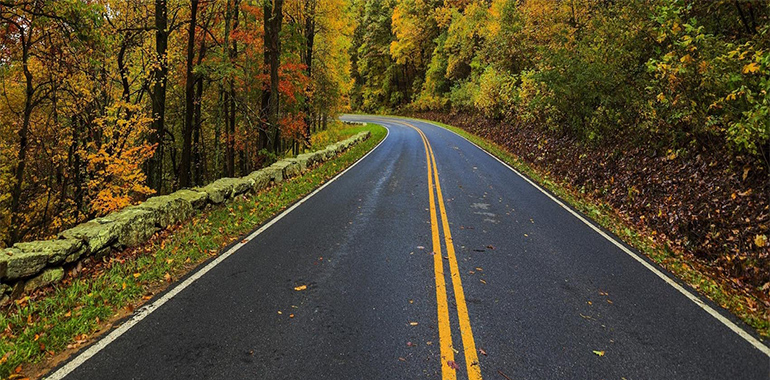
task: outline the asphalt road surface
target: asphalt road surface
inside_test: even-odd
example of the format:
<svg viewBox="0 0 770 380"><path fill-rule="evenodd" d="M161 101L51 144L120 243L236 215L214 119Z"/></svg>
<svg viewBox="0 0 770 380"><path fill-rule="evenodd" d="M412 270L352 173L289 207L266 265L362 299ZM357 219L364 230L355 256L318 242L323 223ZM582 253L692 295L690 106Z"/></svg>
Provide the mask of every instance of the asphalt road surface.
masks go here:
<svg viewBox="0 0 770 380"><path fill-rule="evenodd" d="M639 260L492 157L452 132L417 120L346 115L347 120L372 121L387 126L390 135L362 161L186 287L115 339L102 340L90 358L77 357L52 377L66 375L66 379L629 379L770 379L770 357L765 346L743 330L742 324L717 307L686 294Z"/></svg>

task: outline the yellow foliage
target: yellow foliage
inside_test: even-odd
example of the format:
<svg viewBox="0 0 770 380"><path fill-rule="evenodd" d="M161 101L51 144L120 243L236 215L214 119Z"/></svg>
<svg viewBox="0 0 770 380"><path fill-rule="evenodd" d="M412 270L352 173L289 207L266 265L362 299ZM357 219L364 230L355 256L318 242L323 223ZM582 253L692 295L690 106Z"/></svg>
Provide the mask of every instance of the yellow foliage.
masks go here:
<svg viewBox="0 0 770 380"><path fill-rule="evenodd" d="M95 124L99 127L104 137L99 145L93 144L94 151L89 153L83 152L86 159L87 168L91 176L87 184L88 192L90 196L90 207L97 215L103 215L127 206L154 191L145 186L145 175L141 169L142 164L153 155L154 146L144 142L142 137L147 131L152 120L143 114L140 107L122 102L118 102L107 109L106 115L95 120Z"/></svg>

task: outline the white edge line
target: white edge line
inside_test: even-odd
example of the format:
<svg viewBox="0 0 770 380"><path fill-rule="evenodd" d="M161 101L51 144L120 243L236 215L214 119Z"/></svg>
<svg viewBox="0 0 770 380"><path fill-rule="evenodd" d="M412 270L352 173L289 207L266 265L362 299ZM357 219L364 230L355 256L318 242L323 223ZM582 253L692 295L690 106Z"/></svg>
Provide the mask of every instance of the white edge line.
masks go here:
<svg viewBox="0 0 770 380"><path fill-rule="evenodd" d="M660 270L621 243L587 220L579 213L567 206L560 200L554 196L537 184L502 160L468 139L452 130L428 121L417 119L413 119L424 123L438 127L455 134L490 156L512 171L531 185L537 189L607 240L616 246L681 293L701 308L767 356L770 357L770 348L746 331L732 321L725 317L698 297L665 274Z"/></svg>
<svg viewBox="0 0 770 380"><path fill-rule="evenodd" d="M218 257L150 304L142 307L127 321L101 339L49 376L43 378L49 380L61 380L103 349L164 304L180 293L215 267L232 255L238 250L309 199L339 178L354 167L372 153L388 138L390 131L386 126L382 125L387 131L386 136L371 150L347 168L323 184L318 188L297 202L248 236L245 243L240 241Z"/></svg>

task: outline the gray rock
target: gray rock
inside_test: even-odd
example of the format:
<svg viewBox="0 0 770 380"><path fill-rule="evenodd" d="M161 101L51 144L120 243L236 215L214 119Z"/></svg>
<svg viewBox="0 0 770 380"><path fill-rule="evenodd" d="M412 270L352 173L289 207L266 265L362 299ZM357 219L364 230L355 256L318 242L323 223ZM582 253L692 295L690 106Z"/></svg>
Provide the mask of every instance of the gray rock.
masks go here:
<svg viewBox="0 0 770 380"><path fill-rule="evenodd" d="M0 251L0 277L5 281L14 280L36 274L45 267L48 262L49 256L46 252L35 251L29 252L24 252L15 248L11 248Z"/></svg>
<svg viewBox="0 0 770 380"><path fill-rule="evenodd" d="M323 150L325 159L325 161L327 161L334 158L337 154L336 149L332 144L325 149Z"/></svg>
<svg viewBox="0 0 770 380"><path fill-rule="evenodd" d="M271 181L276 182L274 183L279 183L283 181L283 169L278 167L272 166L261 169L267 173Z"/></svg>
<svg viewBox="0 0 770 380"><path fill-rule="evenodd" d="M156 226L161 223L160 216L160 211L153 209L144 209L137 206L132 206L112 214L107 217L114 221L119 227L118 245L125 247L131 247L139 245L149 240L158 229Z"/></svg>
<svg viewBox="0 0 770 380"><path fill-rule="evenodd" d="M237 195L243 194L250 191L254 188L254 180L247 176L243 177L234 179L235 181L233 185L233 197Z"/></svg>
<svg viewBox="0 0 770 380"><path fill-rule="evenodd" d="M235 181L235 179L231 178L222 178L198 190L208 193L209 202L216 204L222 203L222 202L233 197L233 192Z"/></svg>
<svg viewBox="0 0 770 380"><path fill-rule="evenodd" d="M314 158L313 154L309 153L304 153L306 154L301 154L297 156L295 160L300 166L300 170L303 171L307 170L307 169L315 164Z"/></svg>
<svg viewBox="0 0 770 380"><path fill-rule="evenodd" d="M300 168L299 163L292 159L285 159L277 162L267 168L271 174L275 182L279 182L286 179L290 178L295 177L300 174ZM280 176L280 180L278 179Z"/></svg>
<svg viewBox="0 0 770 380"><path fill-rule="evenodd" d="M168 226L187 219L193 214L193 207L191 203L181 198L164 195L150 198L135 207L139 209L146 210L156 213L158 227L165 228Z"/></svg>
<svg viewBox="0 0 770 380"><path fill-rule="evenodd" d="M205 207L208 201L208 196L207 192L188 189L184 189L175 192L169 195L169 196L182 199L192 204L193 207L197 209L201 209Z"/></svg>
<svg viewBox="0 0 770 380"><path fill-rule="evenodd" d="M253 181L252 191L257 192L262 190L266 188L269 184L271 179L271 175L266 170L262 169L250 173L247 177Z"/></svg>
<svg viewBox="0 0 770 380"><path fill-rule="evenodd" d="M99 218L76 226L70 229L64 231L59 234L59 238L70 239L76 239L82 241L87 249L83 254L88 254L102 250L117 241L122 226L115 223L112 219L106 218Z"/></svg>
<svg viewBox="0 0 770 380"><path fill-rule="evenodd" d="M311 155L313 164L316 164L324 162L326 160L326 156L324 150L319 150L321 151L316 151L309 154Z"/></svg>
<svg viewBox="0 0 770 380"><path fill-rule="evenodd" d="M301 173L301 167L299 163L294 157L290 159L285 159L278 162L280 163L284 163L283 174L285 179L288 178L298 177Z"/></svg>
<svg viewBox="0 0 770 380"><path fill-rule="evenodd" d="M75 260L69 260L74 256L76 259L82 251L83 245L80 240L72 239L55 239L52 240L25 242L14 244L14 247L24 253L40 252L48 256L48 264L58 264L65 261L70 262Z"/></svg>
<svg viewBox="0 0 770 380"><path fill-rule="evenodd" d="M38 288L54 283L58 282L62 280L64 276L64 269L60 267L46 269L38 275L26 281L24 285L24 292L30 292Z"/></svg>

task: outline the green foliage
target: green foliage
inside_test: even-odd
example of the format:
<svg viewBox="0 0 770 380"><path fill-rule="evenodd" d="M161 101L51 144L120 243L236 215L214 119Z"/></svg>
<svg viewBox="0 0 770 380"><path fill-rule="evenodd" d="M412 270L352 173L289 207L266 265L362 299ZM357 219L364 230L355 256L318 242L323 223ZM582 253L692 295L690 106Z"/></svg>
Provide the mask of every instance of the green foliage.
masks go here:
<svg viewBox="0 0 770 380"><path fill-rule="evenodd" d="M514 123L530 123L593 142L623 134L673 149L709 144L728 147L738 154L770 157L770 114L768 88L770 81L770 3L752 2L665 0L635 0L612 2L589 0L562 2L543 0L446 1L432 12L424 11L427 1L391 0L394 11L366 2L365 19L374 17L378 23L360 27L367 37L359 42L359 57L371 56L360 63L355 87L365 95L353 106L365 110L394 109L411 101L410 108L422 110L451 108L466 112L479 112L491 118L503 118ZM416 24L415 14L422 11L425 21ZM387 30L386 14L391 13L391 31ZM409 85L421 83L412 96ZM378 31L377 38L370 31L372 27ZM376 70L370 69L376 58Z"/></svg>

